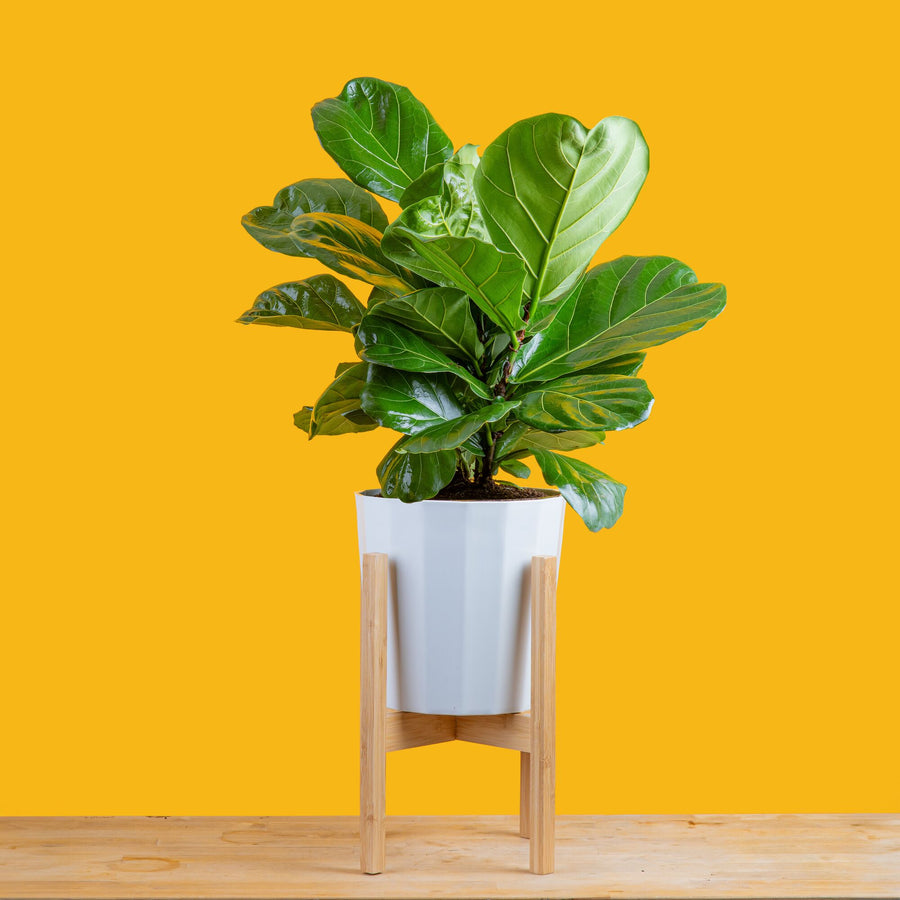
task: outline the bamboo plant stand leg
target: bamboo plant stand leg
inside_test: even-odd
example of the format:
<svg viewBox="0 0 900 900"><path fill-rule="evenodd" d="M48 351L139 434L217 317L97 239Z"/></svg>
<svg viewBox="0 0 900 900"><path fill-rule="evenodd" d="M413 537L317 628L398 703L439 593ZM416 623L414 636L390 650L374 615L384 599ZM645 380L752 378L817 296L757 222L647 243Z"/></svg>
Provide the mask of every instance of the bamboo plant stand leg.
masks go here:
<svg viewBox="0 0 900 900"><path fill-rule="evenodd" d="M365 554L363 565L361 615L361 733L360 768L361 869L364 873L375 874L383 871L385 860L386 742L386 662L388 558L385 554Z"/></svg>
<svg viewBox="0 0 900 900"><path fill-rule="evenodd" d="M360 794L361 871L370 875L384 871L385 859L386 752L456 740L478 743L519 751L520 762L520 835L530 838L530 871L540 875L554 872L555 800L555 603L557 557L533 556L531 574L531 712L481 716L428 715L386 709L388 558L386 554L364 554L362 579L361 628L361 717Z"/></svg>

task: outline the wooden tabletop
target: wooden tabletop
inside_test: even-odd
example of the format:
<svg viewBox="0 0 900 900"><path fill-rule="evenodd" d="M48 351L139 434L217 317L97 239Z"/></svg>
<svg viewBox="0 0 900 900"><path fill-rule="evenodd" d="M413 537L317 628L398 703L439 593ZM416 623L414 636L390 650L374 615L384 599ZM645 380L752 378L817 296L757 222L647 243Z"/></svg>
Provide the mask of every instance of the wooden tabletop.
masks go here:
<svg viewBox="0 0 900 900"><path fill-rule="evenodd" d="M900 898L900 815L699 815L695 816L559 816L557 822L556 873L539 877L528 872L529 843L518 835L517 817L391 817L387 825L387 869L382 875L360 875L358 819L347 817L122 817L0 818L0 897L5 898L510 898L851 898Z"/></svg>

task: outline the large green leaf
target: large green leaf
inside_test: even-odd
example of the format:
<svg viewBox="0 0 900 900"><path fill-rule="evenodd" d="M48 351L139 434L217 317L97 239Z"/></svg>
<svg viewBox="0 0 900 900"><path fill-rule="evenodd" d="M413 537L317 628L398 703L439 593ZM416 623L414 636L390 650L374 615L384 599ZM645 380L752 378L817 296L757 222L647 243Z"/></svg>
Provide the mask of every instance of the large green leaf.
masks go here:
<svg viewBox="0 0 900 900"><path fill-rule="evenodd" d="M376 364L406 371L430 373L439 372L451 372L466 381L476 394L485 399L493 399L493 395L484 383L466 369L419 335L394 321L380 317L380 304L374 313L369 313L363 320L357 332L357 337L363 345L360 354L363 359Z"/></svg>
<svg viewBox="0 0 900 900"><path fill-rule="evenodd" d="M455 449L463 444L486 424L500 420L518 405L518 401L506 402L498 401L454 420L434 425L417 433L404 443L402 452L415 453L426 453L444 449Z"/></svg>
<svg viewBox="0 0 900 900"><path fill-rule="evenodd" d="M264 292L257 297L252 308L243 313L237 322L320 330L350 331L361 321L366 309L345 285L333 276L322 273L301 281L281 284Z"/></svg>
<svg viewBox="0 0 900 900"><path fill-rule="evenodd" d="M562 452L580 449L602 443L605 437L605 432L572 430L559 432L546 432L535 429L529 429L519 440L515 447L528 450L539 449Z"/></svg>
<svg viewBox="0 0 900 900"><path fill-rule="evenodd" d="M643 379L617 375L577 375L552 381L519 396L521 403L515 414L517 418L538 429L547 430L615 431L633 427L647 419L653 403L653 397Z"/></svg>
<svg viewBox="0 0 900 900"><path fill-rule="evenodd" d="M378 302L377 315L402 324L425 338L438 349L451 356L469 360L477 364L484 353L484 347L479 339L476 324L471 312L470 300L465 293L454 288L438 287L424 289L408 295Z"/></svg>
<svg viewBox="0 0 900 900"><path fill-rule="evenodd" d="M407 207L393 223L393 227L407 229L424 238L444 236L466 237L470 236L486 242L490 240L475 194L472 180L476 170L475 166L460 162L456 157L442 164L440 191L435 195L427 196Z"/></svg>
<svg viewBox="0 0 900 900"><path fill-rule="evenodd" d="M563 456L553 452L534 448L532 452L547 483L556 487L592 532L612 527L621 515L626 487L583 461Z"/></svg>
<svg viewBox="0 0 900 900"><path fill-rule="evenodd" d="M445 176L445 166L456 167L456 171L465 178L471 186L475 170L481 161L475 145L466 144L445 163L440 163L428 169L405 190L399 201L400 206L404 209L425 198L440 195Z"/></svg>
<svg viewBox="0 0 900 900"><path fill-rule="evenodd" d="M443 162L429 168L406 188L398 202L404 210L423 199L439 195L443 181L444 163Z"/></svg>
<svg viewBox="0 0 900 900"><path fill-rule="evenodd" d="M525 276L524 264L516 255L499 251L490 244L472 237L421 237L413 231L393 223L385 232L383 247L385 254L398 263L439 284L455 287L466 292L484 313L517 343L516 333L525 327L521 317L522 284Z"/></svg>
<svg viewBox="0 0 900 900"><path fill-rule="evenodd" d="M398 201L406 188L427 169L449 158L453 151L452 144L425 107L407 88L371 77L349 80L338 97L319 102L312 109L313 124L323 147L354 182L390 200Z"/></svg>
<svg viewBox="0 0 900 900"><path fill-rule="evenodd" d="M272 206L261 206L243 216L242 223L246 230L267 249L293 256L305 255L290 238L291 222L299 215L317 212L323 212L344 215L357 219L381 232L387 227L387 217L373 196L347 179L306 179L283 188L275 197Z"/></svg>
<svg viewBox="0 0 900 900"><path fill-rule="evenodd" d="M601 375L619 375L634 376L641 369L646 358L646 353L631 353L616 357L579 370L580 375L596 374Z"/></svg>
<svg viewBox="0 0 900 900"><path fill-rule="evenodd" d="M310 426L308 430L310 438L320 435L332 435L373 430L378 424L362 412L360 401L360 394L366 383L366 377L369 366L364 363L359 363L341 373L325 391L313 407ZM352 413L353 418L347 418Z"/></svg>
<svg viewBox="0 0 900 900"><path fill-rule="evenodd" d="M691 269L671 257L623 257L590 270L577 289L561 304L553 321L524 345L513 367L511 382L543 381L571 374L606 360L646 349L700 328L724 308L726 292L722 284L698 284Z"/></svg>
<svg viewBox="0 0 900 900"><path fill-rule="evenodd" d="M421 285L416 278L386 258L381 251L381 234L374 228L347 216L328 213L311 213L294 217L290 227L290 237L303 255L314 258L338 272L380 287L397 296L411 292Z"/></svg>
<svg viewBox="0 0 900 900"><path fill-rule="evenodd" d="M361 393L361 405L366 414L383 426L408 434L415 434L437 424L456 419L466 414L457 397L452 376L440 373L430 374L416 374L372 364L369 370L367 382Z"/></svg>
<svg viewBox="0 0 900 900"><path fill-rule="evenodd" d="M383 496L398 499L404 502L414 502L429 499L434 496L453 479L457 465L457 455L455 450L441 450L430 453L411 453L403 452L403 444L410 438L402 438L388 452L376 469Z"/></svg>
<svg viewBox="0 0 900 900"><path fill-rule="evenodd" d="M549 113L515 123L486 148L474 181L481 208L495 246L518 254L526 263L525 295L532 299L532 327L537 327L552 311L555 301L570 292L605 238L616 228L633 205L648 170L648 148L636 123L621 117L607 117L589 131L573 117Z"/></svg>
<svg viewBox="0 0 900 900"><path fill-rule="evenodd" d="M509 423L495 443L495 459L499 460L513 456L526 455L534 448L556 451L567 451L579 449L604 442L605 433L596 431L576 431L546 432L533 428L522 421L514 420Z"/></svg>

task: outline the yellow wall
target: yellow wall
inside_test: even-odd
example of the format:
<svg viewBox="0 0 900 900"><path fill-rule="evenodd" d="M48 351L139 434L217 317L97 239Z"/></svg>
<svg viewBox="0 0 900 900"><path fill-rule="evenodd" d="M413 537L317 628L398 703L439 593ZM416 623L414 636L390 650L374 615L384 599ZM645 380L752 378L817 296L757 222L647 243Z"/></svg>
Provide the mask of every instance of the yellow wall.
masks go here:
<svg viewBox="0 0 900 900"><path fill-rule="evenodd" d="M629 485L624 518L613 531L592 535L570 514L559 591L558 812L890 811L900 807L897 760L896 431L897 347L896 138L890 24L866 1L832 14L828 4L673 4L197 3L25 3L4 22L6 105L3 328L5 485L0 660L0 814L354 814L357 794L357 569L352 491L375 485L374 466L392 439L387 432L304 442L290 415L315 398L349 348L347 336L237 326L233 321L266 286L319 271L316 264L266 252L240 229L239 216L297 178L339 174L314 137L307 109L356 74L374 74L412 87L455 141L485 144L516 119L553 109L591 124L612 113L637 119L651 145L651 174L631 215L598 255L671 253L730 289L727 312L701 332L653 351L644 370L658 400L649 422L580 455ZM405 753L389 760L389 813L511 813L518 785L515 757L498 749L448 745Z"/></svg>

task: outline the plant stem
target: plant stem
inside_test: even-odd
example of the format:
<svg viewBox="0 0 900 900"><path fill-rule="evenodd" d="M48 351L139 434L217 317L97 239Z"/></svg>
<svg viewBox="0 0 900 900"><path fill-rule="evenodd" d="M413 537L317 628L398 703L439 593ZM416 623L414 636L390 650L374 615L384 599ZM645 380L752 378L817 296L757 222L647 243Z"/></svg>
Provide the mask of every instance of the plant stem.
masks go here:
<svg viewBox="0 0 900 900"><path fill-rule="evenodd" d="M507 356L504 362L501 376L494 389L495 396L506 399L508 390L508 384L512 366L525 338L526 328L524 327L518 331L506 352ZM485 456L481 464L478 475L478 482L482 485L487 486L493 484L493 475L495 448L494 436L490 424L485 426L486 448ZM526 326L529 319L531 302L527 301L524 306L522 314L523 321Z"/></svg>
<svg viewBox="0 0 900 900"><path fill-rule="evenodd" d="M492 484L493 478L493 462L495 447L492 431L489 424L485 426L485 434L487 447L479 478L480 483L486 486Z"/></svg>
<svg viewBox="0 0 900 900"><path fill-rule="evenodd" d="M512 366L519 351L524 341L526 329L524 327L516 333L516 343L511 343L507 351L507 357L504 364L501 377L494 389L495 396L507 399L508 383L511 372ZM531 302L529 301L524 305L522 317L524 322L527 325L529 319Z"/></svg>

